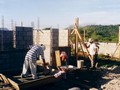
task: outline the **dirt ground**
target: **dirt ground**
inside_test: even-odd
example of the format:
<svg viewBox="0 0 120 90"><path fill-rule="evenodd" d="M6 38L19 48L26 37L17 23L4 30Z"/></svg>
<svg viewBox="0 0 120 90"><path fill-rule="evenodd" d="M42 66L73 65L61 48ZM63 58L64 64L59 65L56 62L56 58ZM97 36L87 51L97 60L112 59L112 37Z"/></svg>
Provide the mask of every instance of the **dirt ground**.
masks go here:
<svg viewBox="0 0 120 90"><path fill-rule="evenodd" d="M65 81L60 85L60 82L57 87L57 85L57 83L54 87L55 89L51 88L53 89L48 88L51 90L56 90L56 87L57 89L58 90L59 90L58 88L58 86L60 86L62 87L59 87L60 89L61 90L61 89L64 90L120 90L120 66L112 66L110 67L105 68L107 67L103 68L101 68L102 76L99 80L96 81L97 84L96 84L98 88L94 88L93 86L93 88L85 89L86 88L82 89L83 88L79 87L79 84L77 87L77 84L73 84L70 82ZM67 86L66 85L67 82ZM45 90L47 90L46 88ZM66 88L68 89L65 89Z"/></svg>
<svg viewBox="0 0 120 90"><path fill-rule="evenodd" d="M102 78L99 82L101 85L101 90L120 90L120 66L112 66L114 67L110 67L106 69L103 69L103 74Z"/></svg>
<svg viewBox="0 0 120 90"><path fill-rule="evenodd" d="M38 89L33 89L35 90L120 90L120 66L112 66L110 67L100 67L101 69L102 74L99 80L95 81L97 84L95 85L98 85L98 88L96 88L84 89L84 88L82 89L80 83L79 85L80 81L79 79L77 82L77 78L75 82L68 80L62 80L58 83L52 84L37 88ZM3 90L3 88L1 89ZM6 90L8 90L7 88Z"/></svg>
<svg viewBox="0 0 120 90"><path fill-rule="evenodd" d="M102 74L100 78L100 80L99 78L96 82L95 80L97 86L96 87L98 88L93 88L95 87L87 89L83 88L80 88L82 87L78 84L80 83L78 79L78 81L76 80L77 81L62 80L61 82L47 86L47 87L42 87L41 89L41 87L37 90L42 90L40 89L44 90L48 90L48 88L49 86L49 90L120 90L120 66L113 66L109 67L100 67L101 69L101 74ZM75 83L76 82L78 83Z"/></svg>

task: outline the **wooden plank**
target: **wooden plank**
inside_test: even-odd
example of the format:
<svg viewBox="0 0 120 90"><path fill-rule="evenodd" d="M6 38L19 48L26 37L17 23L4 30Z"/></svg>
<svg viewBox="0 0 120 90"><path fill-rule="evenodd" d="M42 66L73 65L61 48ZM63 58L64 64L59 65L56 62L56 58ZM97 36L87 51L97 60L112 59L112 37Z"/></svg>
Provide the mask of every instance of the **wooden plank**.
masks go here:
<svg viewBox="0 0 120 90"><path fill-rule="evenodd" d="M10 83L7 77L2 74L0 74L0 79L3 80L4 83L6 84L10 84Z"/></svg>
<svg viewBox="0 0 120 90"><path fill-rule="evenodd" d="M26 80L29 78L25 79L27 78L24 78L24 82L20 82L18 83L13 80L15 79L8 78L8 79L11 84L15 89L16 90L25 90L31 88L37 87L48 84L53 83L54 83L60 80L61 77L56 78L52 75L47 75L49 76L45 76L34 80Z"/></svg>
<svg viewBox="0 0 120 90"><path fill-rule="evenodd" d="M10 83L14 88L16 90L20 90L20 89L17 83L12 80L9 78L8 79Z"/></svg>
<svg viewBox="0 0 120 90"><path fill-rule="evenodd" d="M55 52L56 62L56 66L58 66L56 67L61 66L60 53L59 49L58 51L57 49Z"/></svg>
<svg viewBox="0 0 120 90"><path fill-rule="evenodd" d="M30 76L26 78L22 78L19 76L14 76L10 78L8 78L8 79L10 83L15 89L16 90L29 90L31 88L40 87L40 86L48 84L57 82L61 79L62 75L60 77L56 78L55 79L54 75L46 75L48 76L42 75L40 74L38 79L32 79L32 77L30 77Z"/></svg>
<svg viewBox="0 0 120 90"><path fill-rule="evenodd" d="M14 76L8 78L2 74L0 74L1 75L0 79L3 80L4 80L4 82L9 84L13 87L14 87L15 90L30 90L28 88L38 87L44 85L57 82L61 79L62 75L60 77L56 78L55 79L54 75L51 75L51 74L46 76L47 75L43 75L43 72L39 72L41 73L37 73L37 74L39 78L34 80L32 78L31 74L26 78L21 78L21 76L20 75ZM54 72L54 70L52 74L56 72Z"/></svg>
<svg viewBox="0 0 120 90"><path fill-rule="evenodd" d="M20 90L17 83L16 83L10 79L5 76L6 75L0 74L0 76L3 80L5 84L8 84L13 86L15 88L13 89Z"/></svg>
<svg viewBox="0 0 120 90"><path fill-rule="evenodd" d="M75 21L75 52L76 60L78 60L78 36L77 32L79 25L79 18L76 18Z"/></svg>
<svg viewBox="0 0 120 90"><path fill-rule="evenodd" d="M60 80L60 78L56 78L52 75L47 75L49 76L45 76L45 77L34 80L30 80L30 81L19 84L19 86L20 90L24 90L25 88L25 90L30 88L37 87L48 84L53 83L54 83Z"/></svg>

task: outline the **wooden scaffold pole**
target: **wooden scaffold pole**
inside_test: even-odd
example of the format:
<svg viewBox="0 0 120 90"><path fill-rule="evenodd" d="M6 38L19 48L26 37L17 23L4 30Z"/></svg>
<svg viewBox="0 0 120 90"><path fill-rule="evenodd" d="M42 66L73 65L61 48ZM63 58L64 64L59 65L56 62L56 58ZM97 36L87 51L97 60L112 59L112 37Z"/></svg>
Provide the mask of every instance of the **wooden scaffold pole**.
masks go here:
<svg viewBox="0 0 120 90"><path fill-rule="evenodd" d="M78 40L79 42L84 56L86 55L84 54L86 51L87 56L89 57L90 61L92 60L91 55L90 57L89 52L87 48L84 43L84 41L82 37L78 31L78 27L79 23L78 25L79 19L80 18L76 18L75 23L75 27L71 33L71 34L75 33L75 51L76 61L78 58Z"/></svg>
<svg viewBox="0 0 120 90"><path fill-rule="evenodd" d="M76 18L75 21L75 52L76 60L78 60L78 36L77 31L79 27L79 18Z"/></svg>
<svg viewBox="0 0 120 90"><path fill-rule="evenodd" d="M119 27L119 37L118 35L119 39L118 46L120 43L120 25ZM119 48L119 59L120 57L120 46Z"/></svg>

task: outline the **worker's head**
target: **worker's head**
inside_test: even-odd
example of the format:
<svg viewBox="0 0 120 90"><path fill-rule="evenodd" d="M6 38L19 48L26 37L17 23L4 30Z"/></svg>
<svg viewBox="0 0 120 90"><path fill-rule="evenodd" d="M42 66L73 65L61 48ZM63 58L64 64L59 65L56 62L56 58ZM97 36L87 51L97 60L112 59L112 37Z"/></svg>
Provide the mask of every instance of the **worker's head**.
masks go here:
<svg viewBox="0 0 120 90"><path fill-rule="evenodd" d="M34 46L32 45L30 45L26 48L29 49L30 49Z"/></svg>
<svg viewBox="0 0 120 90"><path fill-rule="evenodd" d="M95 39L94 42L96 45L100 45L100 42L99 44L98 39Z"/></svg>
<svg viewBox="0 0 120 90"><path fill-rule="evenodd" d="M93 39L91 38L89 38L88 42L91 43L93 43Z"/></svg>
<svg viewBox="0 0 120 90"><path fill-rule="evenodd" d="M43 51L46 49L45 45L41 44L39 45L41 46Z"/></svg>
<svg viewBox="0 0 120 90"><path fill-rule="evenodd" d="M66 60L68 57L66 52L64 51L62 51L60 55L60 56L62 59L62 61L66 61Z"/></svg>

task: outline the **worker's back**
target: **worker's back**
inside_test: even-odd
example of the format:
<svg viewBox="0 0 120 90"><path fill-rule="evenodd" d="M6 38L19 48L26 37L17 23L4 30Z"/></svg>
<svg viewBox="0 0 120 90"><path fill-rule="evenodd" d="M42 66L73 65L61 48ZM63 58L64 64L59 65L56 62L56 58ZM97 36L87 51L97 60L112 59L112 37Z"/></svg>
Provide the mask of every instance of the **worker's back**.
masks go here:
<svg viewBox="0 0 120 90"><path fill-rule="evenodd" d="M29 57L30 60L35 60L36 61L39 56L40 55L44 55L43 51L41 46L35 45L27 52L26 57Z"/></svg>

